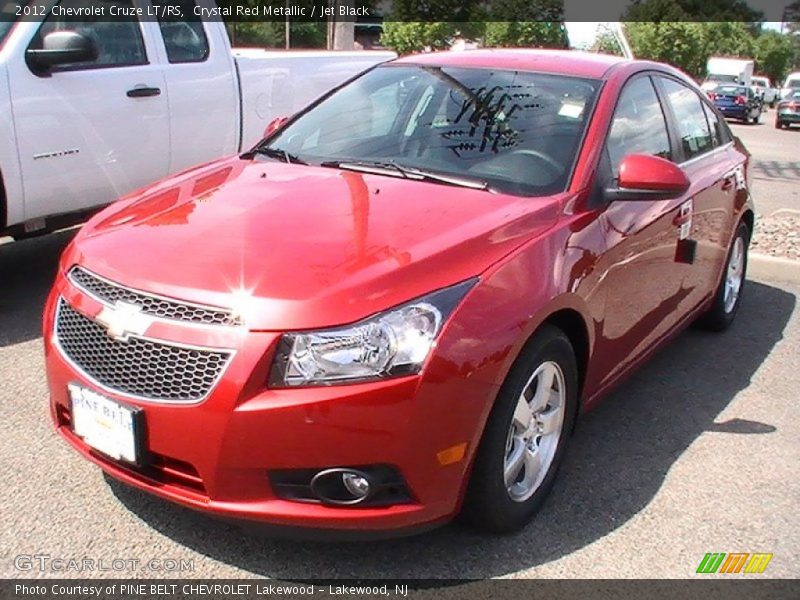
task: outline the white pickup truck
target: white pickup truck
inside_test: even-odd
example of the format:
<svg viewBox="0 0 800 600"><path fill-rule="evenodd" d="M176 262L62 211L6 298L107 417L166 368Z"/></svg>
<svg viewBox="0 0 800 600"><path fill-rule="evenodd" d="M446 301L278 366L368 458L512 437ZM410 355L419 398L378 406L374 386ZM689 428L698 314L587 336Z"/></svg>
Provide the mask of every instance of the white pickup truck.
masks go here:
<svg viewBox="0 0 800 600"><path fill-rule="evenodd" d="M268 123L277 116L289 116L320 95L371 66L395 57L393 52L266 51L254 49L232 50L223 22L194 16L194 7L214 7L205 0L171 0L182 8L182 16L161 20L152 17L106 18L133 8L147 16L150 0L36 0L17 2L0 1L0 236L29 237L78 222L92 211L144 185L190 166L247 149L260 139ZM104 18L75 16L74 9L104 8Z"/></svg>

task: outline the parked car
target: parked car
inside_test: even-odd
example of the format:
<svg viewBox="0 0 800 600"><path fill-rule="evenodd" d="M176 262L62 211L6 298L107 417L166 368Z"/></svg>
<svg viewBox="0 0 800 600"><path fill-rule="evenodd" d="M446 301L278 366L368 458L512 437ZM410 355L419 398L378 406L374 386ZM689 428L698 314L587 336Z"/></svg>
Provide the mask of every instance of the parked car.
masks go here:
<svg viewBox="0 0 800 600"><path fill-rule="evenodd" d="M787 98L791 94L796 90L800 89L800 72L791 72L786 78L781 89L780 96L781 99Z"/></svg>
<svg viewBox="0 0 800 600"><path fill-rule="evenodd" d="M576 420L680 330L697 320L716 331L730 326L740 306L754 215L748 188L748 154L705 95L686 75L666 65L569 51L477 50L405 57L375 68L293 116L249 152L193 169L132 194L90 219L64 252L43 318L51 413L57 431L71 446L114 478L179 504L226 517L340 535L394 535L434 527L462 512L479 528L507 532L524 526L543 503L562 461Z"/></svg>
<svg viewBox="0 0 800 600"><path fill-rule="evenodd" d="M779 129L784 127L788 128L792 123L800 123L800 89L797 89L778 103L776 114L775 127Z"/></svg>
<svg viewBox="0 0 800 600"><path fill-rule="evenodd" d="M147 16L112 22L63 16L67 9L85 10L84 0L63 0L45 17L33 13L12 24L14 4L0 2L5 21L0 28L0 234L21 237L37 235L84 220L87 214L127 193L180 170L249 148L262 137L266 124L277 115L290 114L322 94L369 67L396 56L393 52L292 52L231 49L225 27L221 20L193 18L194 0L184 1L184 18L157 21ZM118 12L134 7L132 0L117 0L97 4L108 14L112 3ZM211 3L200 0L198 6L213 7Z"/></svg>
<svg viewBox="0 0 800 600"><path fill-rule="evenodd" d="M723 84L738 84L747 86L751 86L754 67L754 61L749 59L728 58L720 57L710 57L707 62L706 72L707 74L702 86L703 91L709 91L718 85Z"/></svg>
<svg viewBox="0 0 800 600"><path fill-rule="evenodd" d="M766 77L758 76L752 76L752 87L755 94L761 98L763 104L773 107L776 105L778 98L778 90L773 87L770 80Z"/></svg>
<svg viewBox="0 0 800 600"><path fill-rule="evenodd" d="M741 85L731 85L721 84L707 94L725 118L734 118L744 122L756 124L760 122L763 106L761 98L755 94L750 87Z"/></svg>

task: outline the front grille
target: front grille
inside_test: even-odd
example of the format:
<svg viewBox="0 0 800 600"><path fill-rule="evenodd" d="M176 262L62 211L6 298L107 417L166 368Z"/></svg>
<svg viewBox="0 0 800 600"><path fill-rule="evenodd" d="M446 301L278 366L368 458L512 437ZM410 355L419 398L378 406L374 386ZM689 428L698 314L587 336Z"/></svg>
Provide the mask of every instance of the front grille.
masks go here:
<svg viewBox="0 0 800 600"><path fill-rule="evenodd" d="M221 376L231 357L231 352L186 347L130 336L126 341L116 340L110 337L102 326L73 309L63 299L59 299L55 331L58 344L64 355L89 377L109 390L146 400L181 402L197 402L206 397Z"/></svg>
<svg viewBox="0 0 800 600"><path fill-rule="evenodd" d="M68 276L71 282L80 289L93 296L102 302L111 305L119 301L137 305L141 307L143 313L164 319L211 325L221 325L238 326L242 324L241 319L230 310L222 308L196 305L127 288L99 277L80 267L75 267L70 270Z"/></svg>

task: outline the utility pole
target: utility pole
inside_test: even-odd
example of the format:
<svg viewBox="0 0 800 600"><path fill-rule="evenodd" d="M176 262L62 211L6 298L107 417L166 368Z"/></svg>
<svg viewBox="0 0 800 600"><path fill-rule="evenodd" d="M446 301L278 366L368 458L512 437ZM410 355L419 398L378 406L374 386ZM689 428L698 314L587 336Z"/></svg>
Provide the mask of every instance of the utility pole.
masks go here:
<svg viewBox="0 0 800 600"><path fill-rule="evenodd" d="M355 18L347 16L343 17L339 16L339 7L342 6L353 9L355 5L355 0L330 0L328 5L334 7L334 16L328 19L328 49L343 50L353 50L355 46L354 41L354 35L355 31L354 24Z"/></svg>
<svg viewBox="0 0 800 600"><path fill-rule="evenodd" d="M286 13L284 27L285 49L290 49L290 22L289 11L290 7L289 0L286 0L285 5L286 9Z"/></svg>

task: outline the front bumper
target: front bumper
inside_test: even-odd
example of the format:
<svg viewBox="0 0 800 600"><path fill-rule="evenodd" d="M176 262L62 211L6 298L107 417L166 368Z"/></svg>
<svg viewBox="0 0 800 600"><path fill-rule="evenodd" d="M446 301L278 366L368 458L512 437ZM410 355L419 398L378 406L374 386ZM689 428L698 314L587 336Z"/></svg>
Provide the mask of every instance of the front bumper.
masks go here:
<svg viewBox="0 0 800 600"><path fill-rule="evenodd" d="M147 336L190 344L235 348L235 355L220 381L204 401L194 404L157 403L136 400L100 387L67 360L54 339L55 307L59 296L89 318L97 314L103 305L76 289L61 275L49 297L44 317L45 346L51 413L57 430L68 443L114 478L163 498L223 517L312 530L388 532L395 535L447 521L458 512L471 457L497 388L452 374L452 363L445 364L447 373L432 363L422 375L353 385L291 389L266 389L268 374L279 333L227 329L218 331L159 323L153 325ZM341 507L282 499L273 489L268 474L273 470L312 469L375 464L391 465L404 477L411 499L394 505ZM72 381L144 411L146 462L139 467L109 459L85 444L72 430L68 386ZM463 444L468 448L461 460L442 464L441 451Z"/></svg>

